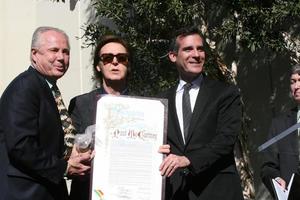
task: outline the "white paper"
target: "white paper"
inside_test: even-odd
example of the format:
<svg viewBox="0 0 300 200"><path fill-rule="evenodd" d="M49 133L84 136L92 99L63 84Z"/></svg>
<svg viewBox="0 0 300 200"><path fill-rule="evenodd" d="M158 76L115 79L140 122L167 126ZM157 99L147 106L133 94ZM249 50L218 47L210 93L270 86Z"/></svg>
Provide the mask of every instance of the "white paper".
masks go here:
<svg viewBox="0 0 300 200"><path fill-rule="evenodd" d="M158 100L140 98L120 97L106 95L100 98L97 105L96 129L95 138L95 150L96 154L93 165L92 192L92 200L158 200L162 198L163 181L159 171L159 166L163 160L163 155L158 153L159 146L163 144L165 125L165 106Z"/></svg>
<svg viewBox="0 0 300 200"><path fill-rule="evenodd" d="M280 185L275 179L272 179L273 186L275 191L275 194L278 200L287 200L289 195L290 189L293 181L294 175L293 173L289 182L289 184L287 188L288 189L285 189L281 186Z"/></svg>

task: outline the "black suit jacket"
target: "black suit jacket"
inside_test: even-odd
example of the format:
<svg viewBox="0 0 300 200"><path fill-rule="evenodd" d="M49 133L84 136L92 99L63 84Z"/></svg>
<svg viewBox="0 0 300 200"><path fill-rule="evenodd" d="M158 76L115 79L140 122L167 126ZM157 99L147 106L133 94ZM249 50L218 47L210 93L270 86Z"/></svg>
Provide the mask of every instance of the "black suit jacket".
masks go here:
<svg viewBox="0 0 300 200"><path fill-rule="evenodd" d="M97 89L85 94L72 98L69 105L69 110L74 125L78 133L80 134L84 133L86 128L91 125L95 124L96 116L97 101L104 92L101 88ZM70 200L89 200L90 184L90 178L88 174L86 177L82 178L83 177L77 178L73 178L71 186L70 196Z"/></svg>
<svg viewBox="0 0 300 200"><path fill-rule="evenodd" d="M280 177L284 179L286 182L288 184L292 174L297 172L298 167L299 163L299 156L298 141L297 130L286 137L271 146L263 152L264 160L261 169L261 177L263 182L266 186L272 195L274 196L273 187L272 189L271 180L273 178ZM272 119L272 121L268 138L272 138L293 125L296 124L297 112L297 106L288 112L282 115Z"/></svg>
<svg viewBox="0 0 300 200"><path fill-rule="evenodd" d="M214 200L220 199L225 200L243 199L239 176L235 164L233 151L235 142L241 126L241 117L240 96L236 87L232 86L204 77L197 98L194 109L186 144L183 141L177 116L175 103L176 87L172 88L159 96L168 99L168 110L169 108L167 140L171 147L171 153L178 155L184 155L190 160L191 164L188 168L175 170L175 172L167 181L166 199L205 200L211 199Z"/></svg>
<svg viewBox="0 0 300 200"><path fill-rule="evenodd" d="M45 79L34 69L31 67L21 74L12 81L6 89L3 94L0 101L0 149L1 147L0 166L1 171L0 198L7 200L30 200L34 199L53 200L61 200L67 198L67 190L63 175L67 166L67 162L63 159L64 145L64 136L59 115L53 95Z"/></svg>

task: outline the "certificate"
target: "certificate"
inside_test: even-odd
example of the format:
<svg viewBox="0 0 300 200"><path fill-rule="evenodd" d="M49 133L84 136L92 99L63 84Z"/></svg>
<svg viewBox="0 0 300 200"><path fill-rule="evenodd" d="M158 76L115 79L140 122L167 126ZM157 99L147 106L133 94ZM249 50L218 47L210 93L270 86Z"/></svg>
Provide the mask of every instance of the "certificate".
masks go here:
<svg viewBox="0 0 300 200"><path fill-rule="evenodd" d="M160 175L159 166L163 159L163 155L158 152L159 146L163 144L166 138L167 100L162 99L122 96L103 95L98 101L97 106L95 141L95 150L96 154L93 163L91 189L91 200L164 200L164 178Z"/></svg>

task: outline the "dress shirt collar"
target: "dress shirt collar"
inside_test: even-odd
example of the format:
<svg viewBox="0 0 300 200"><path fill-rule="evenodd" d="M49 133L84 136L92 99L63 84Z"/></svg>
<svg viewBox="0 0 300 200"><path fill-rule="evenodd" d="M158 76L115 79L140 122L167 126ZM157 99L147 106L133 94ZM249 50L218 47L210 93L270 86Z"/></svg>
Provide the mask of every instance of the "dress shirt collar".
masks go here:
<svg viewBox="0 0 300 200"><path fill-rule="evenodd" d="M202 84L203 77L202 73L193 81L192 82L192 87L190 88L198 88L196 89L200 88L201 82ZM181 79L179 81L179 85L178 85L176 93L177 92L178 92L182 90L183 90L183 88L186 83L187 82Z"/></svg>

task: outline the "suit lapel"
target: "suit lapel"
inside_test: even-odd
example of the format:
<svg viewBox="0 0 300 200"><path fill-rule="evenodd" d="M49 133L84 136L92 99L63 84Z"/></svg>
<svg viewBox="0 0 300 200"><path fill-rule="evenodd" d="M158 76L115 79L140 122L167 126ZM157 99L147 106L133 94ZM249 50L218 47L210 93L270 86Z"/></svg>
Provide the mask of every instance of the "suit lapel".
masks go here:
<svg viewBox="0 0 300 200"><path fill-rule="evenodd" d="M297 108L295 108L291 110L288 114L286 118L285 125L288 128L292 126L297 123ZM288 140L292 143L290 143L291 147L291 150L294 151L299 152L298 143L297 136L298 138L298 132L297 130L289 136L288 137L293 139Z"/></svg>
<svg viewBox="0 0 300 200"><path fill-rule="evenodd" d="M199 123L199 119L203 110L207 104L207 103L210 98L210 87L209 80L205 78L204 78L201 84L197 97L194 108L191 121L187 139L186 142L186 144L190 141L192 134L193 133L197 123Z"/></svg>
<svg viewBox="0 0 300 200"><path fill-rule="evenodd" d="M173 131L169 131L168 133L170 136L170 138L173 138L177 140L175 141L173 141L183 147L184 145L183 139L182 136L177 114L176 107L175 98L176 100L176 91L177 87L173 87L168 95L169 107L169 115L168 115L170 119L169 120L169 126L173 126L174 128L174 130Z"/></svg>
<svg viewBox="0 0 300 200"><path fill-rule="evenodd" d="M45 77L42 76L37 70L32 67L29 67L28 70L30 73L34 73L36 75L40 82L41 83L41 87L43 87L44 94L46 97L46 99L49 99L50 104L54 107L55 107L57 111L57 115L59 116L59 111L58 113L57 105L55 101L55 99L52 93L51 89L46 81Z"/></svg>

